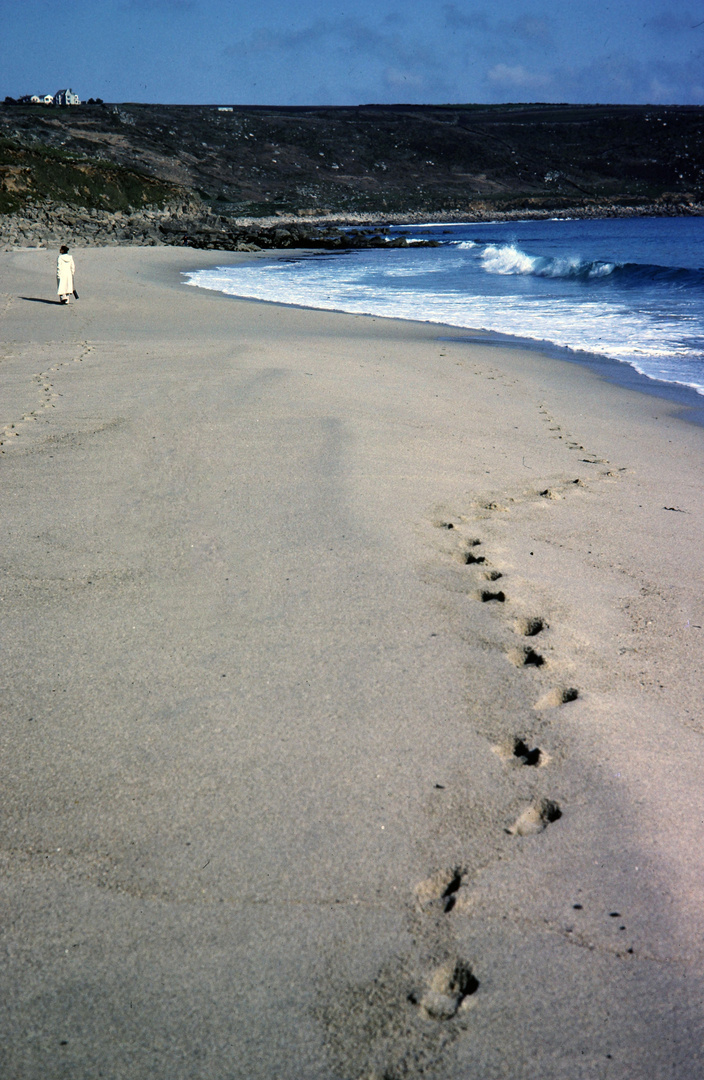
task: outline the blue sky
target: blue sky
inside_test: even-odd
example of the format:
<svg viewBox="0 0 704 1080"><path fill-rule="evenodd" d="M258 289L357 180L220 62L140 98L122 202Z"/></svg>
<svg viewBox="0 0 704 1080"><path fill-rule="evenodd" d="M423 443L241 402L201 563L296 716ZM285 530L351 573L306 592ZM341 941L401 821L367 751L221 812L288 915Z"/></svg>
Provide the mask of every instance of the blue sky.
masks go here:
<svg viewBox="0 0 704 1080"><path fill-rule="evenodd" d="M108 101L305 105L409 102L413 103L537 101L704 104L704 0L454 0L429 4L414 0L325 0L69 0L0 0L0 98L31 92L52 92L69 85L83 98L99 96Z"/></svg>

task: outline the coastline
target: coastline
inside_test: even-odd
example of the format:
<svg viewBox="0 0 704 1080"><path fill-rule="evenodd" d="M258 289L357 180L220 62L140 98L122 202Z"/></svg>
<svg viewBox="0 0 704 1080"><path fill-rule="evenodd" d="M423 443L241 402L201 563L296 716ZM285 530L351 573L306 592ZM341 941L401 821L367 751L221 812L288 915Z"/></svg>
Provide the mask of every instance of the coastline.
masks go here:
<svg viewBox="0 0 704 1080"><path fill-rule="evenodd" d="M690 385L653 378L641 372L629 363L615 358L567 348L549 342L509 335L496 331L462 328L439 322L418 319L418 324L436 328L441 335L443 329L452 330L454 336L446 340L499 348L520 349L551 357L560 362L582 365L600 377L619 386L675 404L679 407L678 417L698 425L704 424L704 395ZM217 293L226 298L301 310L320 311L351 315L343 309L331 308L319 308L287 302ZM265 251L260 256L251 252L246 262L261 257L268 259L291 258L291 251ZM383 318L384 316L356 313L361 318ZM315 254L315 250L300 250L299 255ZM205 288L196 284L188 287ZM180 272L187 275L189 270L185 269ZM228 256L232 253L222 252Z"/></svg>
<svg viewBox="0 0 704 1080"><path fill-rule="evenodd" d="M620 361L611 357L576 351L542 342L505 335L469 332L464 339L470 344L484 344L510 348L520 348L538 352L566 363L582 365L604 380L630 390L676 404L680 408L676 415L682 420L699 425L704 425L704 396L691 386L653 378L642 373L626 361Z"/></svg>
<svg viewBox="0 0 704 1080"><path fill-rule="evenodd" d="M481 223L560 219L596 219L646 217L699 217L704 215L704 204L691 197L670 196L649 202L585 199L568 206L540 207L525 205L502 211L487 202L470 203L462 209L396 213L323 211L303 214L280 213L269 217L240 216L217 211L190 198L159 209L112 211L71 206L48 200L25 207L23 212L0 214L0 249L6 251L55 245L66 240L73 246L177 246L197 249L246 252L265 250L316 248L327 249L389 247L386 231L390 226L438 223ZM396 237L392 246L406 247L405 239Z"/></svg>
<svg viewBox="0 0 704 1080"><path fill-rule="evenodd" d="M48 1076L61 1052L73 1071L185 1080L197 1053L204 1075L291 1080L384 1076L572 1080L583 1069L617 1080L653 1074L688 1080L704 1063L699 996L704 989L704 831L701 650L704 598L700 556L702 430L666 402L533 348L473 341L460 329L241 300L181 284L180 271L252 255L118 246L80 251L79 302L63 310L53 300L53 252L2 253L3 516L7 524L3 627L7 721L3 737L7 781L1 799L7 946L16 960L3 974L7 1075Z"/></svg>

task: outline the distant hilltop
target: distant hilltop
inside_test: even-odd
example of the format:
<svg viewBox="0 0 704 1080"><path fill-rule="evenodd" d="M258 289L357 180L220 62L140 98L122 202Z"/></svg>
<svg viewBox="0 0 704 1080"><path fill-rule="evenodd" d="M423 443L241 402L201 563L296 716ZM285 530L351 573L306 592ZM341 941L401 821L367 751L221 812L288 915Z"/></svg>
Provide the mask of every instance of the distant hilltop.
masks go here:
<svg viewBox="0 0 704 1080"><path fill-rule="evenodd" d="M45 199L105 211L194 200L227 219L300 218L447 214L486 219L495 213L528 214L573 211L601 217L626 210L641 213L700 213L704 198L704 106L516 104L488 105L366 105L351 107L306 107L242 106L219 102L205 106L75 103L68 89L51 99L74 107L48 110L29 103L0 105L0 213L14 212Z"/></svg>
<svg viewBox="0 0 704 1080"><path fill-rule="evenodd" d="M54 94L25 94L16 99L6 95L5 100L5 105L22 104L36 105L75 106L83 104L80 97L69 88L59 90ZM88 104L102 104L102 98L88 98Z"/></svg>

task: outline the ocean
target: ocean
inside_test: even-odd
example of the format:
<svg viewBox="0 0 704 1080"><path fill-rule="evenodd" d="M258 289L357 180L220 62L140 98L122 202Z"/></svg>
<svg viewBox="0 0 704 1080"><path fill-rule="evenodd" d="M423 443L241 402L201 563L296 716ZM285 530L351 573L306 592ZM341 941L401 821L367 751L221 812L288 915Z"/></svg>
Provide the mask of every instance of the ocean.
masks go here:
<svg viewBox="0 0 704 1080"><path fill-rule="evenodd" d="M689 387L704 396L704 217L529 221L473 224L437 224L392 227L389 238L406 235L411 247L297 255L186 273L186 283L236 296L308 307L424 321L481 331L559 351L568 359L608 358L632 367L648 379ZM419 240L438 240L438 248L417 247Z"/></svg>

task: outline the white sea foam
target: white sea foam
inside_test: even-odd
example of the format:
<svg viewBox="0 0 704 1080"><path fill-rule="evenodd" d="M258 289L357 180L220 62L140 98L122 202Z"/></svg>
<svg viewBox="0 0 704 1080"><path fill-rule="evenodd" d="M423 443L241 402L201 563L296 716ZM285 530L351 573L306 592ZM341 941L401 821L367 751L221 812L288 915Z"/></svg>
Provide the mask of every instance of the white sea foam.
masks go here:
<svg viewBox="0 0 704 1080"><path fill-rule="evenodd" d="M605 277L613 273L616 268L617 264L613 263L595 263L590 266L589 272L589 276L593 278Z"/></svg>
<svg viewBox="0 0 704 1080"><path fill-rule="evenodd" d="M445 272L445 267L437 264L433 265L427 263L419 266L411 266L405 265L401 267L389 266L384 268L383 273L384 278L401 278L408 279L426 277L424 276L441 274ZM354 270L351 275L354 276Z"/></svg>
<svg viewBox="0 0 704 1080"><path fill-rule="evenodd" d="M549 258L528 255L515 245L487 245L482 252L481 261L486 272L499 275L531 275L548 278L562 278L577 277L582 275L592 278L606 277L614 271L616 263L588 262L577 256L569 256L558 258Z"/></svg>
<svg viewBox="0 0 704 1080"><path fill-rule="evenodd" d="M503 275L522 274L531 274L535 273L539 261L536 257L528 256L513 245L503 245L499 246L489 245L484 250L481 258L484 269L490 273Z"/></svg>
<svg viewBox="0 0 704 1080"><path fill-rule="evenodd" d="M434 249L357 252L350 255L327 255L245 264L188 273L188 284L221 291L230 295L293 305L429 322L470 329L490 331L625 361L649 377L689 385L704 395L701 302L672 307L640 289L640 285L612 286L615 261L586 261L576 256L547 257L525 253L518 244L481 244L464 240Z"/></svg>

